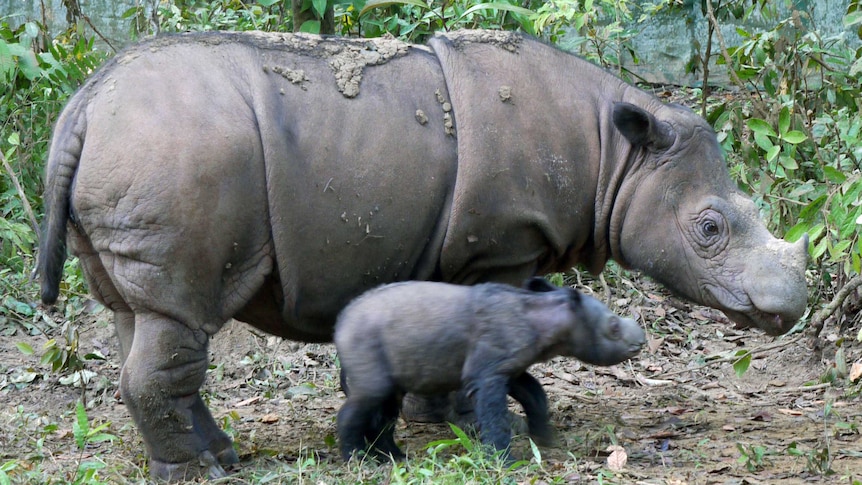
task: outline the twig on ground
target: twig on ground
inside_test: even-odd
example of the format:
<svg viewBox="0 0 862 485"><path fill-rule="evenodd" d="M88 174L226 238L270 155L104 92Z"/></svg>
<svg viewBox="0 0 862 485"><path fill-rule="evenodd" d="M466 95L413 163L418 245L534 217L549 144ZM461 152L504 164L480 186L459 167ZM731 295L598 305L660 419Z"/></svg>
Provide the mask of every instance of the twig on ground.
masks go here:
<svg viewBox="0 0 862 485"><path fill-rule="evenodd" d="M662 374L655 377L663 378L709 367L718 364L730 362L735 362L749 355L753 357L773 350L791 345L800 341L804 336L803 332L791 339L784 340L763 344L752 349L741 355L733 355L719 358L705 362L703 365L692 369L688 368Z"/></svg>
<svg viewBox="0 0 862 485"><path fill-rule="evenodd" d="M816 385L793 387L794 388L778 389L774 389L770 392L780 393L784 393L805 392L818 390L827 388L832 387L832 383L821 383Z"/></svg>

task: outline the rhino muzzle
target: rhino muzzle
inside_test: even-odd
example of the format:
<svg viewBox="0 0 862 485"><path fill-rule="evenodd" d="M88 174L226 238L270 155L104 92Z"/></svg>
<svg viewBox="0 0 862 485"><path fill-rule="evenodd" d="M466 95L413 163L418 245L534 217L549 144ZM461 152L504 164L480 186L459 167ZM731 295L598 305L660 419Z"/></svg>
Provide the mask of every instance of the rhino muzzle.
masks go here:
<svg viewBox="0 0 862 485"><path fill-rule="evenodd" d="M748 265L743 287L749 302L741 308L720 308L730 319L740 327L754 327L759 328L769 335L778 336L788 332L804 314L807 307L807 287L805 277L805 268L807 264L809 239L806 233L800 240L792 244L779 240L775 251L765 254L754 252Z"/></svg>

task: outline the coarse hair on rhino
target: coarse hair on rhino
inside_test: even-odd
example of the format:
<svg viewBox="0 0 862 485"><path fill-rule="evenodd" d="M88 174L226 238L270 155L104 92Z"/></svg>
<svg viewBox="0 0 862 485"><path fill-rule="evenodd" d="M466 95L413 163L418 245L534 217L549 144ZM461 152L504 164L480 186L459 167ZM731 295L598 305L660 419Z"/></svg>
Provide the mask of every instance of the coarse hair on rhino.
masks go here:
<svg viewBox="0 0 862 485"><path fill-rule="evenodd" d="M511 438L506 397L510 395L523 406L530 434L538 444L552 444L554 433L548 421L547 397L540 383L526 371L531 365L560 355L573 357L597 365L614 365L637 354L645 342L645 332L634 320L617 316L596 299L569 288L557 288L541 278L532 278L523 289L495 283L464 286L433 282L394 283L371 290L349 304L338 316L334 338L342 369L342 383L347 383L348 399L339 412L337 423L343 458L347 460L358 451L399 459L405 456L395 443L393 433L401 398L406 391L425 395L458 390L463 386L467 396L474 401L482 443L507 454Z"/></svg>
<svg viewBox="0 0 862 485"><path fill-rule="evenodd" d="M792 245L769 235L753 204L732 184L713 131L704 120L685 108L668 105L579 58L520 34L490 31L460 31L435 35L425 47L388 39L360 39L252 32L199 33L157 37L130 47L102 66L70 100L57 121L46 169L45 215L38 259L44 303L56 301L67 245L79 259L92 295L113 312L123 360L119 391L145 442L153 477L171 479L224 475L222 465L238 461L230 440L219 428L198 394L208 365L207 341L232 317L281 337L305 341L331 341L337 312L359 294L383 283L408 280L434 280L460 284L491 282L518 284L527 277L582 265L598 273L610 258L653 277L683 296L724 311L734 322L776 335L788 331L806 308L806 239Z"/></svg>

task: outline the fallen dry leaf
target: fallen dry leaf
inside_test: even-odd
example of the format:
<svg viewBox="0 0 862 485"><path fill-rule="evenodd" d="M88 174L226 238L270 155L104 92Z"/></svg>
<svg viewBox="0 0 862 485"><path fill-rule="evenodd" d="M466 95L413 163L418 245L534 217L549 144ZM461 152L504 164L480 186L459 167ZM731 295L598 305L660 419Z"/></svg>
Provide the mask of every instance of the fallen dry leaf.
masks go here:
<svg viewBox="0 0 862 485"><path fill-rule="evenodd" d="M862 361L859 361L852 364L848 377L850 381L854 383L862 377Z"/></svg>
<svg viewBox="0 0 862 485"><path fill-rule="evenodd" d="M610 445L605 451L611 452L607 459L607 466L609 470L617 472L624 470L627 460L627 454L624 448L618 445Z"/></svg>
<svg viewBox="0 0 862 485"><path fill-rule="evenodd" d="M271 424L275 423L279 421L279 416L275 414L269 413L271 414L266 414L262 416L260 420L262 423Z"/></svg>

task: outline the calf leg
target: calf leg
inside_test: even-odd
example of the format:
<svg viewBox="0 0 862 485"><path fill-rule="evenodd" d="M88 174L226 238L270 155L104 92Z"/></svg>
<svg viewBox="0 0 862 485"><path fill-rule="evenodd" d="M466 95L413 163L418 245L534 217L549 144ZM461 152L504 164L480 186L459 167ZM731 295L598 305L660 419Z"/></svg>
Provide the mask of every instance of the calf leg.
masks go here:
<svg viewBox="0 0 862 485"><path fill-rule="evenodd" d="M200 398L199 389L203 382L208 363L207 354L208 334L202 330L193 330L183 323L153 312L137 312L134 323L134 337L121 373L120 384L121 394L141 434L149 454L151 475L155 478L173 481L208 476L214 478L226 475L219 463L219 458L227 462L235 461L230 439L220 430Z"/></svg>
<svg viewBox="0 0 862 485"><path fill-rule="evenodd" d="M392 426L387 426L387 419L388 409L392 406L389 396L382 398L371 396L354 396L348 398L346 402L339 411L337 418L337 428L343 460L348 461L357 451L370 451L372 446L376 446L384 454L390 454L394 457L404 456L392 437Z"/></svg>
<svg viewBox="0 0 862 485"><path fill-rule="evenodd" d="M553 446L556 442L556 434L554 429L549 423L548 403L546 394L538 381L528 373L524 372L519 376L511 379L509 385L509 394L520 403L524 410L530 435L535 442L542 446Z"/></svg>
<svg viewBox="0 0 862 485"><path fill-rule="evenodd" d="M370 448L374 450L377 457L382 458L400 460L404 459L406 456L397 445L394 440L394 430L396 426L399 410L399 400L394 393L382 403L379 410L375 414L372 419L369 427L366 432L365 438Z"/></svg>
<svg viewBox="0 0 862 485"><path fill-rule="evenodd" d="M475 406L475 411L481 434L481 440L484 444L492 446L496 450L508 450L511 439L511 434L507 404L508 384L509 379L505 376L493 374L478 377L465 382L468 393L472 395Z"/></svg>

